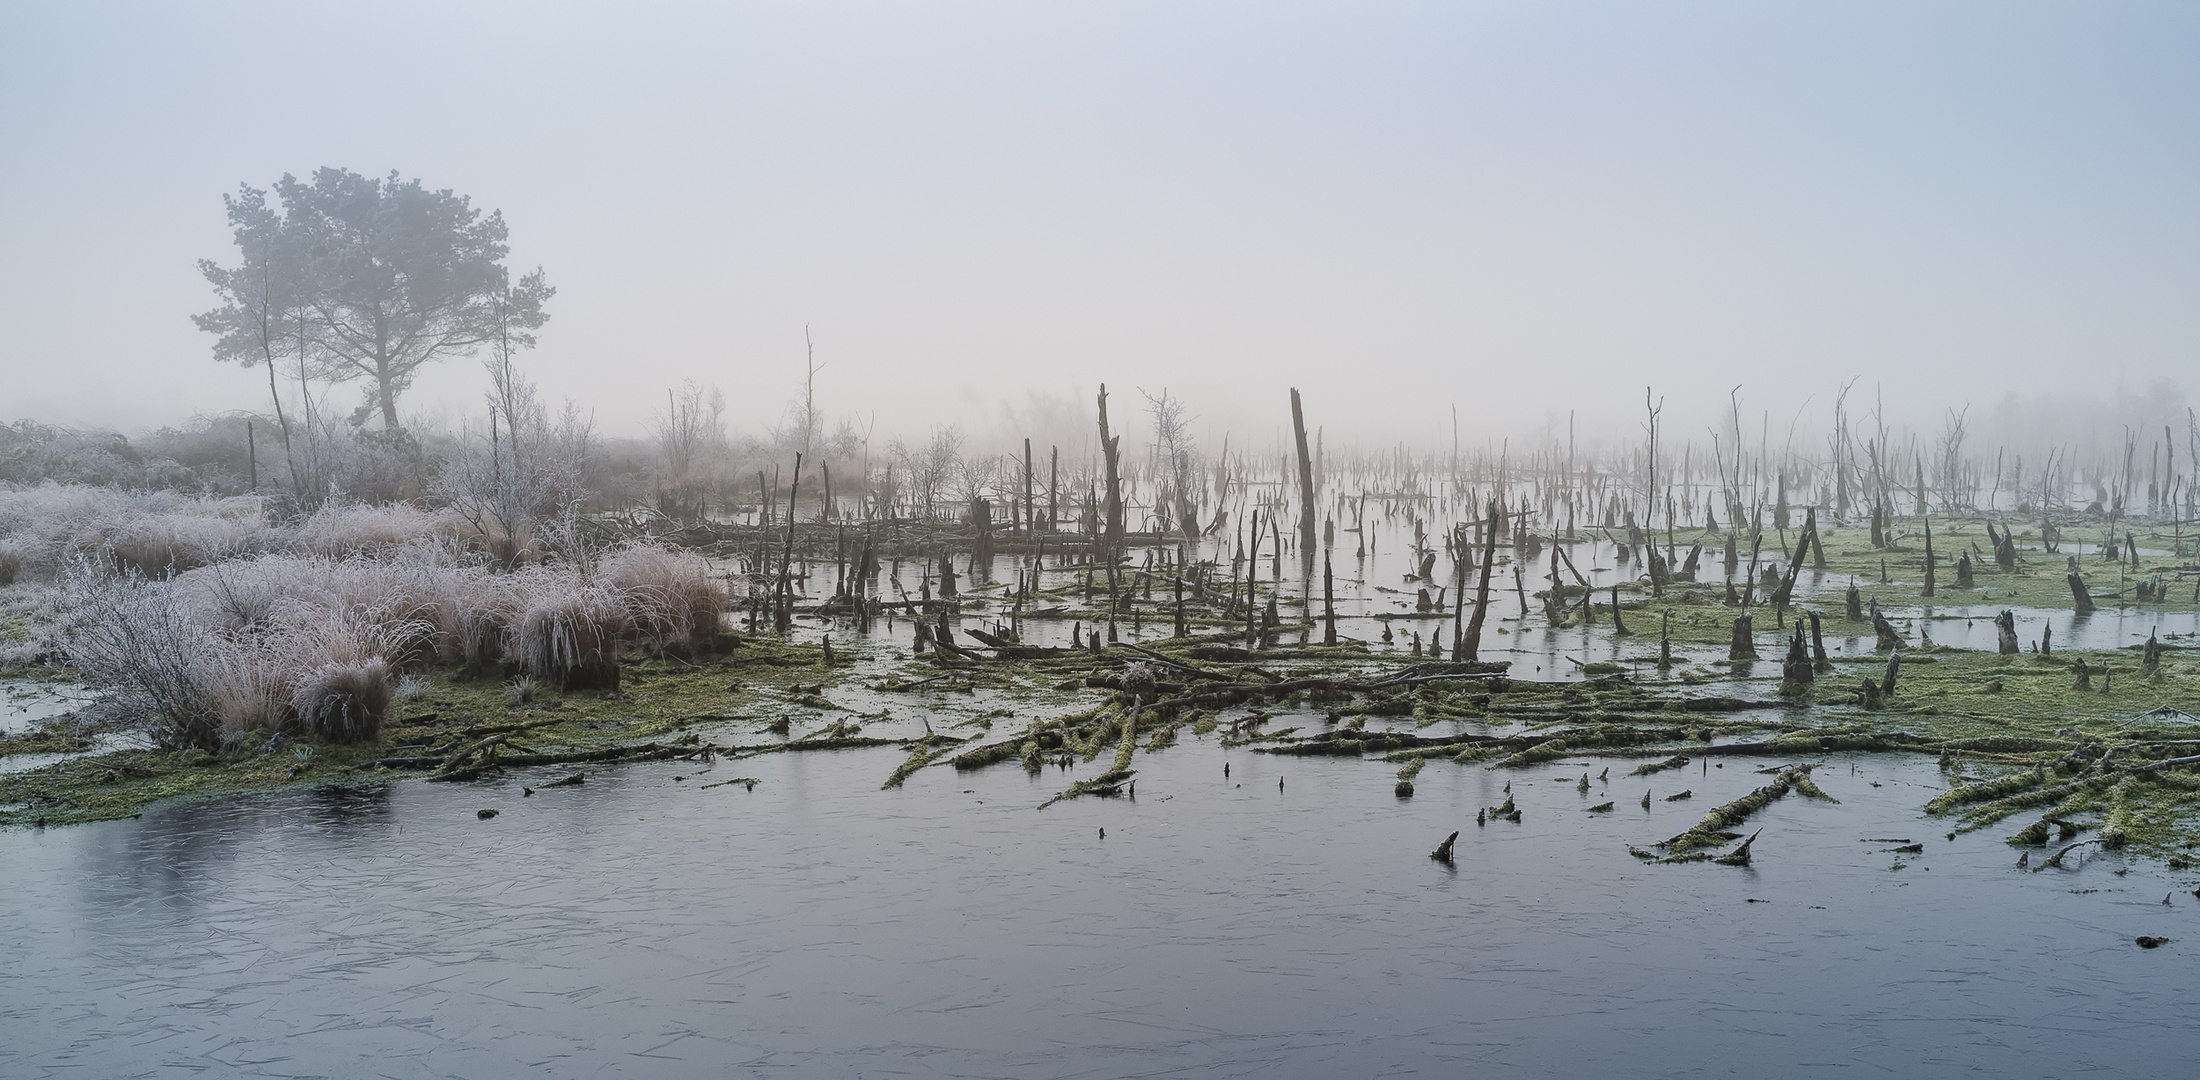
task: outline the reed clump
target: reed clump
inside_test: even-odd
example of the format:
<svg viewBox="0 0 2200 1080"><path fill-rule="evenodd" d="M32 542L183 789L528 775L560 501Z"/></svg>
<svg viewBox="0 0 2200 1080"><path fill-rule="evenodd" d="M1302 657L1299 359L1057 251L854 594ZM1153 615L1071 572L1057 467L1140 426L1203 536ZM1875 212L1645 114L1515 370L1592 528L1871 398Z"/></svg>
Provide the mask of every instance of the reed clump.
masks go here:
<svg viewBox="0 0 2200 1080"><path fill-rule="evenodd" d="M692 656L708 654L716 647L721 629L721 615L728 601L728 588L700 557L650 544L628 544L603 559L599 566L600 578L626 601L631 626L655 653L672 652Z"/></svg>
<svg viewBox="0 0 2200 1080"><path fill-rule="evenodd" d="M289 732L332 741L372 740L386 714L399 676L442 666L473 674L523 672L564 689L618 688L621 649L695 650L714 639L724 594L701 557L642 545L629 546L597 570L570 563L499 573L455 544L397 534L433 521L432 516L361 514L324 509L315 541L301 550L245 555L158 577L111 553L73 558L62 587L62 652L92 680L115 691L118 714L137 713L158 745L212 749L235 744L252 732ZM352 545L341 557L313 550L339 544Z"/></svg>
<svg viewBox="0 0 2200 1080"><path fill-rule="evenodd" d="M622 676L617 652L621 638L632 625L629 611L621 596L606 586L547 571L535 574L528 583L511 632L514 654L531 675L556 683L562 690L595 689L617 690Z"/></svg>

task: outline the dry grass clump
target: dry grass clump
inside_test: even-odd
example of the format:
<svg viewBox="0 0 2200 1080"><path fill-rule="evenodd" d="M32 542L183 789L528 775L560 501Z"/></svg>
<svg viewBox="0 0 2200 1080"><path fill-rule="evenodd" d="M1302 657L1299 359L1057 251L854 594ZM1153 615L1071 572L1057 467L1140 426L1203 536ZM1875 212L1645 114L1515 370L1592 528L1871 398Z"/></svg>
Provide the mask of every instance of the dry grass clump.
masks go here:
<svg viewBox="0 0 2200 1080"><path fill-rule="evenodd" d="M324 647L362 635L374 641L374 650L398 663L418 665L442 654L436 619L445 597L455 589L452 580L468 570L415 559L378 560L266 555L214 564L177 576L173 587L198 622L236 634L309 628ZM332 618L342 629L329 631L324 624Z"/></svg>
<svg viewBox="0 0 2200 1080"><path fill-rule="evenodd" d="M289 702L309 736L335 742L360 742L375 739L394 695L395 686L389 663L378 656L355 662L327 662L300 678Z"/></svg>
<svg viewBox="0 0 2200 1080"><path fill-rule="evenodd" d="M165 491L134 493L76 485L51 483L29 488L0 489L0 541L14 551L18 575L36 569L56 569L70 556L103 553L120 569L158 576L207 564L255 549L270 538L264 502L256 496L201 498Z"/></svg>
<svg viewBox="0 0 2200 1080"><path fill-rule="evenodd" d="M291 671L304 673L296 678L289 703L309 735L339 742L365 741L378 736L382 719L397 694L398 659L416 651L434 633L431 624L418 618L395 619L380 610L317 613L318 617L292 624L291 636L298 644Z"/></svg>
<svg viewBox="0 0 2200 1080"><path fill-rule="evenodd" d="M651 648L659 652L677 650L693 655L707 652L714 646L728 594L724 582L712 574L707 561L696 555L647 544L631 544L602 559L599 570L602 579L625 596L633 626Z"/></svg>
<svg viewBox="0 0 2200 1080"><path fill-rule="evenodd" d="M0 539L0 586L10 585L16 581L31 558L31 551L28 544L12 539Z"/></svg>
<svg viewBox="0 0 2200 1080"><path fill-rule="evenodd" d="M151 576L161 576L208 565L243 554L265 529L256 524L213 515L172 514L143 517L128 521L106 532L102 539L120 567Z"/></svg>
<svg viewBox="0 0 2200 1080"><path fill-rule="evenodd" d="M293 660L289 643L267 635L210 635L194 657L186 675L195 683L217 743L231 746L253 731L275 732L283 730L290 721Z"/></svg>
<svg viewBox="0 0 2200 1080"><path fill-rule="evenodd" d="M497 573L447 535L441 544L412 539L371 549L357 544L375 530L345 526L332 514L310 530L324 546L349 545L341 556L319 552L307 543L279 553L249 553L166 575L107 550L70 561L62 591L62 652L144 723L156 741L168 746L230 747L254 732L290 731L328 740L374 739L396 695L396 678L441 665L479 675L519 668L541 683L569 690L619 687L622 647L706 650L716 635L726 592L702 558L651 546L631 546L608 557L595 572L568 563ZM345 512L353 522L426 520ZM409 525L380 535L391 539L412 529Z"/></svg>
<svg viewBox="0 0 2200 1080"><path fill-rule="evenodd" d="M422 509L406 502L377 505L330 502L285 531L291 548L296 551L327 557L341 557L357 554L382 555L419 542L452 539L459 535L460 523L451 515Z"/></svg>
<svg viewBox="0 0 2200 1080"><path fill-rule="evenodd" d="M510 575L499 575L477 566L463 566L435 575L423 592L426 602L421 616L433 626L435 651L439 661L478 676L496 667L505 655L505 639L516 620L522 592Z"/></svg>
<svg viewBox="0 0 2200 1080"><path fill-rule="evenodd" d="M112 692L119 711L139 717L147 733L162 746L221 749L253 733L302 729L323 739L373 738L393 694L392 675L408 656L431 655L434 630L400 588L370 604L357 595L358 578L376 568L269 555L205 568L160 581L133 571L115 574L93 559L78 557L66 569L61 646L88 679Z"/></svg>
<svg viewBox="0 0 2200 1080"><path fill-rule="evenodd" d="M523 574L524 598L511 631L511 651L531 675L554 682L565 690L597 688L616 689L620 683L618 645L632 625L626 600L618 591L569 571L538 569Z"/></svg>

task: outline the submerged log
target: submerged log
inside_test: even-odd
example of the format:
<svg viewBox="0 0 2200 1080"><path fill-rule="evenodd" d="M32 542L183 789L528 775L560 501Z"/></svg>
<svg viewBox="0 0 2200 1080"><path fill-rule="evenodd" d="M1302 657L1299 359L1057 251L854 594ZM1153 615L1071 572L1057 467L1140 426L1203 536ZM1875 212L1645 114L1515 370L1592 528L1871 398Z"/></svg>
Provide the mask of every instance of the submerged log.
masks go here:
<svg viewBox="0 0 2200 1080"><path fill-rule="evenodd" d="M1722 844L1739 836L1726 830L1741 823L1754 813L1794 790L1796 777L1808 777L1809 766L1793 766L1778 773L1772 782L1732 801L1713 808L1694 827L1659 844L1671 855L1681 855L1697 849Z"/></svg>
<svg viewBox="0 0 2200 1080"><path fill-rule="evenodd" d="M1660 762L1646 763L1637 767L1627 775L1631 776L1648 775L1664 770L1682 767L1690 763L1691 759L1684 755L1676 755Z"/></svg>
<svg viewBox="0 0 2200 1080"><path fill-rule="evenodd" d="M1751 849L1755 839L1761 834L1761 828L1755 832L1731 853L1712 860L1720 865L1747 866L1751 864Z"/></svg>

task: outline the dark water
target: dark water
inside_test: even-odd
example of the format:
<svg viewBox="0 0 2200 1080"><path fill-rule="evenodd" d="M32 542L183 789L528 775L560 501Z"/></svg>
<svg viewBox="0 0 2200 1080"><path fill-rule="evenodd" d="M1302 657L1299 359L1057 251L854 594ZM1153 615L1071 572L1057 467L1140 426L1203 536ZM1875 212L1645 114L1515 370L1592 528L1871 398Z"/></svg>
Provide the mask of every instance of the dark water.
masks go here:
<svg viewBox="0 0 2200 1080"><path fill-rule="evenodd" d="M0 836L0 1075L501 1076L969 1076L990 1077L1526 1075L2182 1076L2195 1049L2200 903L2157 868L2102 856L2071 872L2026 873L1991 832L1948 841L1914 810L1940 780L1930 762L1832 759L1817 774L1840 806L1787 798L1763 814L1755 868L1640 865L1622 847L1661 839L1764 778L1737 763L1576 790L1572 763L1513 773L1433 763L1410 802L1392 796L1390 769L1375 763L1271 758L1192 742L1141 761L1137 798L1033 807L1065 773L922 771L901 791L874 790L899 755L867 752L732 761L699 776L677 762L630 767L523 799L516 780L468 787L406 783L352 793L302 792L162 808L140 820ZM1509 779L1526 816L1523 825L1473 826ZM1453 828L1463 828L1456 871L1425 856ZM1644 788L1696 798L1639 809ZM757 788L699 786L735 774L761 777ZM1891 838L1925 841L1923 857L1893 855ZM2140 933L2181 939L2151 952L2133 946Z"/></svg>

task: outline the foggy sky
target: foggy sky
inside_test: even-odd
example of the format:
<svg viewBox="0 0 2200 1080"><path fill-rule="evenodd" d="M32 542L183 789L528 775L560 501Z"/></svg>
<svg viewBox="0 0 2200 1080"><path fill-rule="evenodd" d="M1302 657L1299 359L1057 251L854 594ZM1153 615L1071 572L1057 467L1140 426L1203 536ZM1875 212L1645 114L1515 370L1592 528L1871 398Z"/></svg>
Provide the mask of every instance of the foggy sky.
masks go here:
<svg viewBox="0 0 2200 1080"><path fill-rule="evenodd" d="M265 403L264 374L218 364L188 316L213 306L194 259L234 261L219 196L326 165L418 177L506 213L517 267L544 266L560 292L529 368L551 398L578 398L611 434L635 434L680 378L724 386L737 428L772 422L799 383L805 324L817 341L822 405L896 433L988 418L1024 395L1172 389L1209 423L1271 428L1286 417L1280 385L1301 385L1317 421L1374 439L1447 433L1453 403L1472 434L1529 432L1575 408L1589 430L1634 419L1645 383L1707 419L1735 383L1780 417L1853 374L1920 418L2021 392L2100 395L2190 373L2200 339L2200 8L2189 4L1684 3L487 5L6 4L0 21L0 418L136 428ZM460 360L422 378L402 408L478 409L479 370Z"/></svg>

